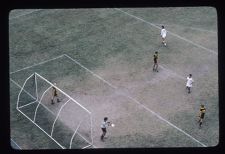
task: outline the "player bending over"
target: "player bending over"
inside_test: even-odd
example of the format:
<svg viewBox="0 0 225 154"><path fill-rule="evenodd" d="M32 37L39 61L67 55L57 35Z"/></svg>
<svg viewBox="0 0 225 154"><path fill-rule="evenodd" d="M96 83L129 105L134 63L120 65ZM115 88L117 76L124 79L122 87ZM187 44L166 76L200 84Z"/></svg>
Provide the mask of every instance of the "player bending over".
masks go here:
<svg viewBox="0 0 225 154"><path fill-rule="evenodd" d="M190 75L187 77L186 89L188 90L188 93L191 93L191 88L194 81L192 78L192 74L188 74Z"/></svg>
<svg viewBox="0 0 225 154"><path fill-rule="evenodd" d="M110 126L110 122L106 121L109 119L106 117L105 116L104 120L101 125L102 132L103 132L101 136L101 140L104 141L104 138L107 132L106 127Z"/></svg>
<svg viewBox="0 0 225 154"><path fill-rule="evenodd" d="M53 85L52 90L52 95L51 104L54 104L54 98L58 98L57 99L58 104L60 101L58 97L57 91L55 87ZM53 84L56 86L56 83Z"/></svg>
<svg viewBox="0 0 225 154"><path fill-rule="evenodd" d="M158 73L158 52L156 51L153 57L154 63L153 67L153 71L157 71Z"/></svg>
<svg viewBox="0 0 225 154"><path fill-rule="evenodd" d="M165 28L164 27L163 25L161 31L162 42L166 47L166 39L165 41L167 33L167 32Z"/></svg>
<svg viewBox="0 0 225 154"><path fill-rule="evenodd" d="M204 117L206 109L203 104L202 106L201 104L199 115L199 121L198 119L199 124L199 128L201 128L201 127Z"/></svg>

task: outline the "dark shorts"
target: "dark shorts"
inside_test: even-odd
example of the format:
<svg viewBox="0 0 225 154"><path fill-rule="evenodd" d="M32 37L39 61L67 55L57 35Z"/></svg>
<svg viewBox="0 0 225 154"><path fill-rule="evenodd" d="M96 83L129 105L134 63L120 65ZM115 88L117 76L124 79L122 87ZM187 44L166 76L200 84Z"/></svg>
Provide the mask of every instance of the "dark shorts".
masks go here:
<svg viewBox="0 0 225 154"><path fill-rule="evenodd" d="M205 114L206 113L201 113L200 118L203 119Z"/></svg>
<svg viewBox="0 0 225 154"><path fill-rule="evenodd" d="M57 93L54 93L54 97L57 97L58 96Z"/></svg>
<svg viewBox="0 0 225 154"><path fill-rule="evenodd" d="M101 128L104 133L108 132L106 130L106 128Z"/></svg>
<svg viewBox="0 0 225 154"><path fill-rule="evenodd" d="M157 60L154 60L154 64L157 64Z"/></svg>

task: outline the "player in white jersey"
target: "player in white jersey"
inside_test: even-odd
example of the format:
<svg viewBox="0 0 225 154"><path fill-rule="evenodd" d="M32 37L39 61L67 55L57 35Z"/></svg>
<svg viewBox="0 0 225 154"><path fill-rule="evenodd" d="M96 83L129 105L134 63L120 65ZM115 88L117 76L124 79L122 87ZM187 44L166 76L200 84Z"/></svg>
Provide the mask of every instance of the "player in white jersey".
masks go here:
<svg viewBox="0 0 225 154"><path fill-rule="evenodd" d="M192 74L188 74L190 75L187 77L186 89L188 90L188 93L191 93L191 90L190 90L194 81L192 78Z"/></svg>
<svg viewBox="0 0 225 154"><path fill-rule="evenodd" d="M167 32L165 28L164 27L163 25L161 31L162 42L166 47L166 39L165 41L167 33Z"/></svg>

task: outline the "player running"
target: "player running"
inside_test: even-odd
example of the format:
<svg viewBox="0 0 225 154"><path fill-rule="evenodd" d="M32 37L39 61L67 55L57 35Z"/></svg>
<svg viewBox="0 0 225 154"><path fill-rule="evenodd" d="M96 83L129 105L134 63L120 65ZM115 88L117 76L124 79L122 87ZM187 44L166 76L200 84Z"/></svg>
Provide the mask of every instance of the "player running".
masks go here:
<svg viewBox="0 0 225 154"><path fill-rule="evenodd" d="M198 119L199 124L199 128L201 128L201 127L204 117L206 111L206 107L205 109L204 105L201 105L199 115L199 121Z"/></svg>
<svg viewBox="0 0 225 154"><path fill-rule="evenodd" d="M153 67L153 71L157 71L158 73L158 52L156 51L153 57L154 63Z"/></svg>
<svg viewBox="0 0 225 154"><path fill-rule="evenodd" d="M111 125L110 122L106 121L109 119L106 117L105 116L103 123L102 121L101 127L103 134L101 136L101 141L104 141L104 138L107 132L106 127L107 127Z"/></svg>
<svg viewBox="0 0 225 154"><path fill-rule="evenodd" d="M57 85L56 84L55 82L54 85L52 88L52 95L51 104L54 104L54 98L58 98L57 99L58 104L60 101L58 97L57 91L55 87L53 87Z"/></svg>
<svg viewBox="0 0 225 154"><path fill-rule="evenodd" d="M161 35L162 39L162 43L163 43L165 47L166 45L166 39L165 41L167 33L167 32L163 25L162 24Z"/></svg>
<svg viewBox="0 0 225 154"><path fill-rule="evenodd" d="M194 81L192 78L192 74L188 74L190 75L187 77L186 90L187 88L189 95L191 92L191 90L190 90Z"/></svg>

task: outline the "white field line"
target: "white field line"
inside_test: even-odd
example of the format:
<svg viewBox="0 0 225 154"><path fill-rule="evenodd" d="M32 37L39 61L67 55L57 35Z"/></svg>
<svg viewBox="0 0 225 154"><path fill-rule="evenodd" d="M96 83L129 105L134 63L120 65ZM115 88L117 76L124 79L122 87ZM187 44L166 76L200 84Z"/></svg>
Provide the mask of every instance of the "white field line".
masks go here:
<svg viewBox="0 0 225 154"><path fill-rule="evenodd" d="M42 62L28 66L24 68L11 72L9 73L12 74L23 70L28 69L32 67L36 66L49 62L57 59L63 57L63 55L58 56L56 57Z"/></svg>
<svg viewBox="0 0 225 154"><path fill-rule="evenodd" d="M160 119L165 122L169 125L175 128L184 134L189 137L193 140L200 144L204 147L208 147L207 146L196 139L181 129L170 122L163 118L159 115L150 109L145 106L135 99L129 96L126 97L132 100L138 104L140 105L147 110Z"/></svg>
<svg viewBox="0 0 225 154"><path fill-rule="evenodd" d="M175 36L180 39L185 41L196 46L209 52L213 54L218 55L218 53L213 50L209 49L198 44L193 42L192 41L178 35L169 31L166 31L169 33L174 36ZM133 15L122 10L117 8L114 8L117 10L124 13L129 16L141 21L150 25L158 29L162 29L158 26L157 26L154 24L143 19Z"/></svg>
<svg viewBox="0 0 225 154"><path fill-rule="evenodd" d="M11 17L8 19L10 20L18 18L32 13L42 10L43 9L37 9L39 10L35 10L24 13L17 16Z"/></svg>
<svg viewBox="0 0 225 154"><path fill-rule="evenodd" d="M34 101L29 103L25 105L23 105L17 108L19 108L20 109L26 106L36 103L37 101L36 100Z"/></svg>
<svg viewBox="0 0 225 154"><path fill-rule="evenodd" d="M125 94L121 94L124 96L132 100L136 103L140 105L148 111L150 112L161 120L162 120L168 124L169 125L176 129L182 133L189 137L193 140L200 144L204 147L206 147L206 145L202 143L187 133L173 124L168 121L153 111L138 101L130 96ZM112 85L112 84L105 80L101 77L90 70L84 66L77 62L77 61L70 57L70 59L77 63L79 65L84 68L89 72L101 80L106 83L111 87L115 89L117 89L117 87ZM69 56L65 54L68 58L69 58Z"/></svg>
<svg viewBox="0 0 225 154"><path fill-rule="evenodd" d="M33 121L25 114L17 108L18 111L22 114L34 124L41 130L49 137L63 149L65 149L65 147L64 147L53 138L44 130L37 124Z"/></svg>
<svg viewBox="0 0 225 154"><path fill-rule="evenodd" d="M85 149L93 145L88 145L84 147L81 149Z"/></svg>
<svg viewBox="0 0 225 154"><path fill-rule="evenodd" d="M10 77L10 79L14 84L20 88L22 88L19 84L12 79ZM48 107L41 103L41 105L54 115L53 111L51 111ZM37 98L35 98L28 92L23 89L25 92L33 98L35 99ZM38 101L37 101L38 103L40 102ZM20 108L20 107L19 106L19 108Z"/></svg>
<svg viewBox="0 0 225 154"><path fill-rule="evenodd" d="M97 147L85 138L78 132L76 133L88 143L94 147L95 148L99 148Z"/></svg>
<svg viewBox="0 0 225 154"><path fill-rule="evenodd" d="M22 149L12 138L11 140L21 151Z"/></svg>
<svg viewBox="0 0 225 154"><path fill-rule="evenodd" d="M77 61L66 54L64 54L65 56L69 58L69 59L73 61L80 66L90 73L94 76L98 78L104 82L105 83L109 85L115 89L116 89L118 88L112 85L112 84L105 80L101 77L91 71L85 67Z"/></svg>

